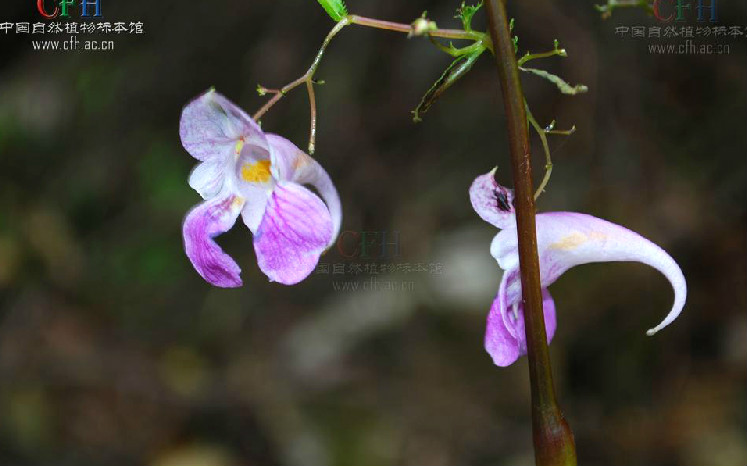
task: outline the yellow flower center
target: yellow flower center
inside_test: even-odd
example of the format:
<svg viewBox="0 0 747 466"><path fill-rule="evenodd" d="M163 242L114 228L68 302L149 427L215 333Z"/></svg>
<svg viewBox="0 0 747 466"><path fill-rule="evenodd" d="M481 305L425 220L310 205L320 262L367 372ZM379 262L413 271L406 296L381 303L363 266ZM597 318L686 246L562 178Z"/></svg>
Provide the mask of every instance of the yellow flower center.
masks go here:
<svg viewBox="0 0 747 466"><path fill-rule="evenodd" d="M264 160L253 163L246 162L241 169L241 177L245 182L264 183L270 180L271 175L270 168L272 163L268 160Z"/></svg>

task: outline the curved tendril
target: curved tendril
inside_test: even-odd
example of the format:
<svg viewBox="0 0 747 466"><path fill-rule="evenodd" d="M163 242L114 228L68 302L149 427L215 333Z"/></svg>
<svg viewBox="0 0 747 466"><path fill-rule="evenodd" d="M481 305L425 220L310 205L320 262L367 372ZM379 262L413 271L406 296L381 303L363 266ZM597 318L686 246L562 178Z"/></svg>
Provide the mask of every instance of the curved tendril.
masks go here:
<svg viewBox="0 0 747 466"><path fill-rule="evenodd" d="M558 48L558 43L556 39L555 44L555 48L551 51L532 54L533 53L526 52L525 55L518 59L517 63L519 67L530 61L535 59L546 58L554 56L567 57L567 53L566 49L562 48Z"/></svg>
<svg viewBox="0 0 747 466"><path fill-rule="evenodd" d="M526 115L529 122L537 133L541 141L546 158L545 173L541 183L535 192L534 199L537 200L546 187L552 174L553 166L545 130L540 126L533 116L525 100Z"/></svg>

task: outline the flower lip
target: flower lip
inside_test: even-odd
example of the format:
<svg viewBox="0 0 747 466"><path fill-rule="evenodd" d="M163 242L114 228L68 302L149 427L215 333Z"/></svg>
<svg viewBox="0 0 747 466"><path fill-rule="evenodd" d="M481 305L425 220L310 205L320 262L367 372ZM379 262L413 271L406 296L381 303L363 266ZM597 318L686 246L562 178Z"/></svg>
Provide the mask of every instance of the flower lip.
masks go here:
<svg viewBox="0 0 747 466"><path fill-rule="evenodd" d="M333 229L331 216L328 208L315 194L298 184L290 182L280 182L273 192L255 238L254 244L259 266L270 279L288 285L297 283L307 277L315 267L321 254L330 240Z"/></svg>
<svg viewBox="0 0 747 466"><path fill-rule="evenodd" d="M499 291L492 305L487 318L487 323L484 343L486 349L497 366L504 367L511 365L521 356L527 353L527 346L524 323L524 313L523 304L519 301L506 306L506 295ZM557 325L554 301L547 288L542 288L544 318L548 345L553 338ZM519 280L518 275L510 277L507 271L500 287L500 291L512 287L511 283L504 285L503 281Z"/></svg>
<svg viewBox="0 0 747 466"><path fill-rule="evenodd" d="M212 238L229 230L233 225L243 205L243 199L232 194L220 195L193 208L187 215L183 224L183 237L186 254L199 274L208 282L219 287L241 287L240 268L232 258L223 252Z"/></svg>
<svg viewBox="0 0 747 466"><path fill-rule="evenodd" d="M331 216L333 231L327 246L331 246L337 238L341 227L342 211L338 193L330 177L319 163L285 138L268 132L267 137L272 161L271 170L274 178L278 183L289 181L303 185L307 184L314 187L326 204Z"/></svg>
<svg viewBox="0 0 747 466"><path fill-rule="evenodd" d="M542 286L547 286L555 281L565 271L577 265L600 262L638 262L651 266L663 274L669 280L674 292L674 301L670 311L662 322L645 333L650 336L658 332L676 319L684 307L687 293L686 281L680 268L673 258L660 247L642 236L626 228L608 221L586 214L570 212L550 212L537 215L537 236Z"/></svg>

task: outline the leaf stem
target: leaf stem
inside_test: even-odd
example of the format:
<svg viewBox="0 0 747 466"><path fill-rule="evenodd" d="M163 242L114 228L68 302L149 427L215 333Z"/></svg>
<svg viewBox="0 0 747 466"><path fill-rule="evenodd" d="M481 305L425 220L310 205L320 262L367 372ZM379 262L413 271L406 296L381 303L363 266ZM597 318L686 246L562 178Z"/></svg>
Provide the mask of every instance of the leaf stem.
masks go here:
<svg viewBox="0 0 747 466"><path fill-rule="evenodd" d="M414 31L411 24L399 23L371 18L358 15L349 15L348 17L352 24L379 29L410 34ZM487 34L475 31L467 31L459 29L435 29L427 31L427 34L433 37L437 37L449 39L457 39L477 41L484 39Z"/></svg>
<svg viewBox="0 0 747 466"><path fill-rule="evenodd" d="M576 465L575 447L572 433L556 402L544 322L542 294L540 284L540 271L537 247L535 209L533 193L530 148L525 101L521 87L515 53L503 0L487 0L485 4L489 23L489 30L495 49L496 62L502 93L507 122L510 152L514 184L519 256L528 354L528 362L531 386L533 431L536 464L540 466Z"/></svg>

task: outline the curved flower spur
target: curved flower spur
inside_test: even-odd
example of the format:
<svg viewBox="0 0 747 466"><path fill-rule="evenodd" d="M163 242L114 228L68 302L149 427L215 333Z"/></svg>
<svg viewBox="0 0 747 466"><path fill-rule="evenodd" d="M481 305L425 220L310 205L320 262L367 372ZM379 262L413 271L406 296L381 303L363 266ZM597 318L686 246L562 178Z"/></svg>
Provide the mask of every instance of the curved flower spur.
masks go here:
<svg viewBox="0 0 747 466"><path fill-rule="evenodd" d="M288 285L300 282L313 271L322 252L335 241L340 228L341 212L339 196L329 176L317 162L283 137L265 132L246 113L214 90L209 90L183 108L180 124L180 136L184 148L201 163L196 166L189 177L189 185L205 199L187 214L183 224L183 234L185 251L196 270L209 283L221 287L241 287L240 266L214 242L213 237L230 230L239 214L254 236L254 246L259 267L270 279ZM325 201L306 188L302 184L312 185Z"/></svg>
<svg viewBox="0 0 747 466"><path fill-rule="evenodd" d="M548 342L552 340L556 327L556 316L554 302L547 288L567 270L576 265L595 262L628 261L642 262L660 271L670 282L674 290L674 303L672 309L661 323L646 332L648 336L653 335L676 319L684 306L687 292L685 279L677 263L660 247L636 233L616 224L585 214L569 212L537 213L536 220L538 249L543 300L543 309ZM513 203L513 191L497 184L494 177L495 170L477 177L470 188L471 205L482 219L502 230L495 236L490 248L490 252L504 271L497 295L488 314L485 341L486 349L497 366L508 366L527 352L519 268L518 241Z"/></svg>

